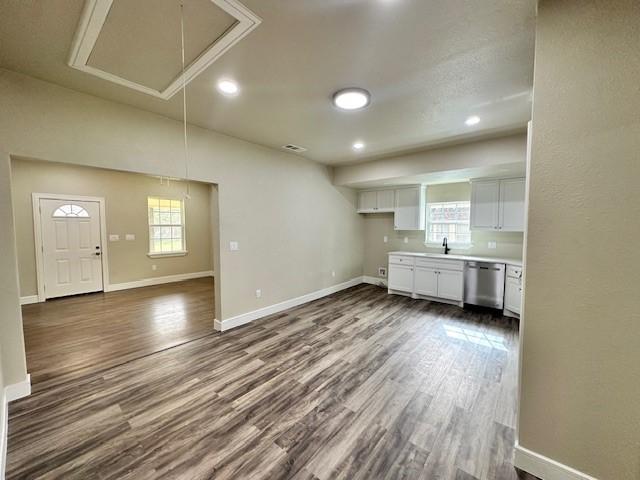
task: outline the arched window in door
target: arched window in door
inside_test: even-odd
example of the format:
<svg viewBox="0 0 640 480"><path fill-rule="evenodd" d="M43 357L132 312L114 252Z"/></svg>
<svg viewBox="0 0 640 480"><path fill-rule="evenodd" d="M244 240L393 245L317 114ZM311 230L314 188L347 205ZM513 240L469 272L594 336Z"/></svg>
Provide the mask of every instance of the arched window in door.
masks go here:
<svg viewBox="0 0 640 480"><path fill-rule="evenodd" d="M56 209L53 214L53 217L82 217L86 218L90 216L87 211L82 207L78 205L72 204L65 204Z"/></svg>

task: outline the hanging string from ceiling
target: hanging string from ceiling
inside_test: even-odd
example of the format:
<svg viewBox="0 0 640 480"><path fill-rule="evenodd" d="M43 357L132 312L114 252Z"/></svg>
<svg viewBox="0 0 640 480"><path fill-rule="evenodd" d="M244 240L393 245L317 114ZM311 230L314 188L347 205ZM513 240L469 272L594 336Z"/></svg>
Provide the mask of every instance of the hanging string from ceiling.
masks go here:
<svg viewBox="0 0 640 480"><path fill-rule="evenodd" d="M186 186L186 191L184 195L186 199L190 199L189 160L188 140L187 129L187 112L186 89L185 64L185 46L184 23L184 2L180 0L181 26L181 54L182 76L182 89L183 111L183 126L184 148L184 163Z"/></svg>

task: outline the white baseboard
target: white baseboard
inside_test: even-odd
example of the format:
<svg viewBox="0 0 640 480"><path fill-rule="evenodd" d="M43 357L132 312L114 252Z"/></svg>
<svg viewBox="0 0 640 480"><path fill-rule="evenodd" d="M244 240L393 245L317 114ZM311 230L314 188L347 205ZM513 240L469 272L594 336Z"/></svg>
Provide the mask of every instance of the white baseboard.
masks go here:
<svg viewBox="0 0 640 480"><path fill-rule="evenodd" d="M28 296L20 297L20 304L23 305L37 303L39 302L39 298L38 295L32 295Z"/></svg>
<svg viewBox="0 0 640 480"><path fill-rule="evenodd" d="M182 281L205 277L214 277L214 271L201 271L203 272L198 272L165 276L155 277L129 282L110 284L104 287L104 291L107 292L157 285Z"/></svg>
<svg viewBox="0 0 640 480"><path fill-rule="evenodd" d="M363 281L364 283L387 287L388 283L387 280L388 279L371 276L363 276Z"/></svg>
<svg viewBox="0 0 640 480"><path fill-rule="evenodd" d="M514 465L518 468L536 476L544 480L597 480L596 478L581 472L561 463L520 446L516 443L515 450Z"/></svg>
<svg viewBox="0 0 640 480"><path fill-rule="evenodd" d="M1 391L2 397L0 407L0 480L5 480L6 459L8 435L8 403L4 389Z"/></svg>
<svg viewBox="0 0 640 480"><path fill-rule="evenodd" d="M214 328L219 331L226 331L251 322L257 319L283 311L337 292L357 285L363 283L363 277L357 277L348 281L298 297L276 304L226 319L220 321L215 319Z"/></svg>
<svg viewBox="0 0 640 480"><path fill-rule="evenodd" d="M13 384L7 385L4 392L6 399L7 403L31 395L31 389L30 374L27 374L26 379L20 382Z"/></svg>

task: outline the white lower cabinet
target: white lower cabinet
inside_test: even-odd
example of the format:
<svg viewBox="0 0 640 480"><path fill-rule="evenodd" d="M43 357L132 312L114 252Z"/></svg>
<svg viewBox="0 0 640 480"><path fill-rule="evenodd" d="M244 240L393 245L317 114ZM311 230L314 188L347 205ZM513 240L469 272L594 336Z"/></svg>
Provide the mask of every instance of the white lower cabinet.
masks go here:
<svg viewBox="0 0 640 480"><path fill-rule="evenodd" d="M463 273L458 271L438 270L438 286L437 297L457 301L462 301L463 297Z"/></svg>
<svg viewBox="0 0 640 480"><path fill-rule="evenodd" d="M417 266L415 269L414 284L414 292L417 294L436 297L438 292L438 277L435 269Z"/></svg>
<svg viewBox="0 0 640 480"><path fill-rule="evenodd" d="M388 270L388 289L411 293L413 291L414 281L414 269L413 265L395 264L390 264Z"/></svg>
<svg viewBox="0 0 640 480"><path fill-rule="evenodd" d="M521 313L522 293L522 268L509 265L508 264L506 272L505 286L504 309L519 314Z"/></svg>
<svg viewBox="0 0 640 480"><path fill-rule="evenodd" d="M414 297L421 296L458 302L462 302L463 296L463 262L452 260L436 260L396 255L389 255L389 280L388 287L390 291L409 293Z"/></svg>

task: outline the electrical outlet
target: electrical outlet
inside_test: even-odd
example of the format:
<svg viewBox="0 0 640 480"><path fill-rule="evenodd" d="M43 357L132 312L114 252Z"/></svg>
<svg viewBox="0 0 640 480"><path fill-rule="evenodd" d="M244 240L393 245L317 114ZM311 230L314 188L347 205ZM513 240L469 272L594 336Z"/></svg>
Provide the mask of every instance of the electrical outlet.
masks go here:
<svg viewBox="0 0 640 480"><path fill-rule="evenodd" d="M388 236L385 235L383 238L383 242L386 243L388 243Z"/></svg>
<svg viewBox="0 0 640 480"><path fill-rule="evenodd" d="M404 237L404 243L407 244L409 240L408 237Z"/></svg>
<svg viewBox="0 0 640 480"><path fill-rule="evenodd" d="M156 264L152 264L151 268L154 272L155 271L157 270L157 266Z"/></svg>
<svg viewBox="0 0 640 480"><path fill-rule="evenodd" d="M255 293L256 294L256 298L261 298L261 289L257 289Z"/></svg>
<svg viewBox="0 0 640 480"><path fill-rule="evenodd" d="M491 249L495 249L497 248L497 244L496 241L489 241L488 244L488 248Z"/></svg>
<svg viewBox="0 0 640 480"><path fill-rule="evenodd" d="M387 273L387 271L386 267L379 267L378 270L378 276L382 277L386 277Z"/></svg>
<svg viewBox="0 0 640 480"><path fill-rule="evenodd" d="M230 249L231 251L235 251L239 250L239 245L237 241L231 241L230 244Z"/></svg>
<svg viewBox="0 0 640 480"><path fill-rule="evenodd" d="M114 242L119 241L120 239L119 235L117 234L109 234L109 241Z"/></svg>
<svg viewBox="0 0 640 480"><path fill-rule="evenodd" d="M336 276L336 272L334 271L331 272L332 277L335 277Z"/></svg>

